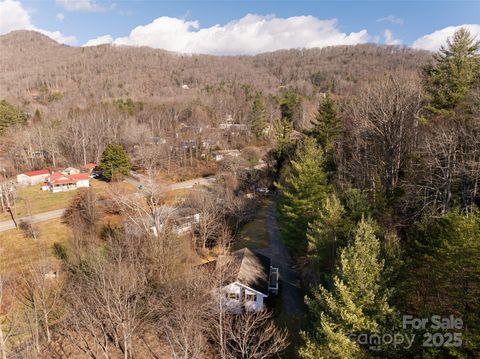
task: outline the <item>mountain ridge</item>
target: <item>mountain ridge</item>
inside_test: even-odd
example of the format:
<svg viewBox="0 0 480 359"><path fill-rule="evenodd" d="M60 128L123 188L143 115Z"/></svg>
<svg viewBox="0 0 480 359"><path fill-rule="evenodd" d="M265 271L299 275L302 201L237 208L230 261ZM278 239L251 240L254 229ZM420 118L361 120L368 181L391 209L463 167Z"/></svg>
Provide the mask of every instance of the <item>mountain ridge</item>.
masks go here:
<svg viewBox="0 0 480 359"><path fill-rule="evenodd" d="M148 47L115 46L103 45L91 47L74 47L60 44L35 31L20 30L0 36L0 97L23 106L48 108L54 106L65 109L75 106L85 106L89 103L107 101L111 99L128 97L143 101L155 102L169 100L193 99L205 95L205 91L224 89L228 91L243 84L250 86L255 90L274 95L283 89L293 89L303 97L315 97L318 92L332 91L339 93L352 93L359 84L383 73L393 71L415 71L431 57L429 52L407 48L369 44L308 49L299 49L282 50L250 56L185 55ZM39 91L46 88L61 94L54 103L43 104L38 101Z"/></svg>

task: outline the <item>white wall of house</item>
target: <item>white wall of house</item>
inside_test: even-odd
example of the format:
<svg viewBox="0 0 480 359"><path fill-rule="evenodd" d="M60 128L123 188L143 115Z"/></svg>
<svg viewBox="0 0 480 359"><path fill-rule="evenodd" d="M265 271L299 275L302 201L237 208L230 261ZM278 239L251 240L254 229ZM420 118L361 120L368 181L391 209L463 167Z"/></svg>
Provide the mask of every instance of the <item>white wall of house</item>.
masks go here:
<svg viewBox="0 0 480 359"><path fill-rule="evenodd" d="M21 184L22 185L30 185L28 186L39 184L43 182L49 175L50 174L45 174L34 176L28 176L24 174L20 174L18 175L17 176L17 183Z"/></svg>
<svg viewBox="0 0 480 359"><path fill-rule="evenodd" d="M75 184L65 184L63 185L50 185L50 191L54 193L63 192L73 190L77 189L76 188Z"/></svg>
<svg viewBox="0 0 480 359"><path fill-rule="evenodd" d="M258 311L262 310L264 307L264 301L265 295L252 289L235 282L228 285L223 288L223 290L225 297L225 304L228 309L237 312L241 312L242 308L242 304L244 304L247 310Z"/></svg>
<svg viewBox="0 0 480 359"><path fill-rule="evenodd" d="M77 186L77 188L84 188L89 187L89 179L84 179L86 180L79 180L76 182Z"/></svg>
<svg viewBox="0 0 480 359"><path fill-rule="evenodd" d="M29 185L30 181L30 177L27 176L23 174L19 174L18 176L17 174L17 183L20 184L25 185Z"/></svg>
<svg viewBox="0 0 480 359"><path fill-rule="evenodd" d="M217 153L213 154L213 156L215 161L219 161L223 160L224 156L222 155L224 154Z"/></svg>
<svg viewBox="0 0 480 359"><path fill-rule="evenodd" d="M62 171L61 172L68 175L75 174L79 174L80 172L80 170L76 168L72 167L69 167L67 168Z"/></svg>

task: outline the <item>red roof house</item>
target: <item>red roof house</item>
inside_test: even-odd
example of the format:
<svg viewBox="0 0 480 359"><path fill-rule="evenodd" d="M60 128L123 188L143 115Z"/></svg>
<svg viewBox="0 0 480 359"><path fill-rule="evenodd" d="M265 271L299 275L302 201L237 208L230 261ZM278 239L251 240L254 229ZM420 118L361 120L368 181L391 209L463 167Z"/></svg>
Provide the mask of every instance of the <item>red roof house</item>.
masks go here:
<svg viewBox="0 0 480 359"><path fill-rule="evenodd" d="M70 175L59 172L56 172L46 178L46 180L42 187L43 190L48 190L52 192L61 192L66 191L75 190L79 188L89 187L89 181L90 179L88 173L70 174Z"/></svg>
<svg viewBox="0 0 480 359"><path fill-rule="evenodd" d="M24 185L34 185L40 183L44 181L46 177L48 177L50 173L48 169L44 169L40 170L31 171L23 173L17 175L17 183Z"/></svg>

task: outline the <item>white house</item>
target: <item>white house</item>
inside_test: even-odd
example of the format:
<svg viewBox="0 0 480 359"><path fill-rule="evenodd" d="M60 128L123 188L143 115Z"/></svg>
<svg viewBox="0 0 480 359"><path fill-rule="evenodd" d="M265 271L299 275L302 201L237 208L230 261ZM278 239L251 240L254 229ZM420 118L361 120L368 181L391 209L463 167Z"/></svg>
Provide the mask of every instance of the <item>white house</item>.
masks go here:
<svg viewBox="0 0 480 359"><path fill-rule="evenodd" d="M17 183L23 185L28 185L30 186L38 184L43 182L50 174L49 170L43 169L45 170L39 170L22 173L17 175Z"/></svg>
<svg viewBox="0 0 480 359"><path fill-rule="evenodd" d="M68 167L61 171L62 173L67 175L78 174L80 173L80 170L76 168L72 167Z"/></svg>
<svg viewBox="0 0 480 359"><path fill-rule="evenodd" d="M198 226L200 222L200 213L194 209L186 207L179 208L175 207L163 206L158 209L156 216L159 222L158 225L153 225L151 228L152 233L156 236L158 236L158 230L162 231L168 228L178 235L182 235L193 232Z"/></svg>
<svg viewBox="0 0 480 359"><path fill-rule="evenodd" d="M227 283L221 288L220 292L223 298L225 307L230 311L234 313L239 313L244 310L253 311L259 311L264 309L264 302L270 293L278 294L278 268L272 266L270 258L254 252L247 248L243 248L228 255L219 256L216 262L217 270L220 265L226 272Z"/></svg>
<svg viewBox="0 0 480 359"><path fill-rule="evenodd" d="M42 190L47 190L55 193L58 192L63 192L73 190L80 188L88 188L90 185L90 178L88 173L67 174L60 172L56 172L46 178L45 182L42 185Z"/></svg>
<svg viewBox="0 0 480 359"><path fill-rule="evenodd" d="M212 153L213 159L218 162L226 158L227 157L239 157L240 155L240 151L236 149L232 149L234 150L219 150Z"/></svg>
<svg viewBox="0 0 480 359"><path fill-rule="evenodd" d="M236 123L235 122L234 118L230 115L228 115L223 123L220 123L218 127L222 130L244 131L248 130L248 126L246 124L242 124Z"/></svg>

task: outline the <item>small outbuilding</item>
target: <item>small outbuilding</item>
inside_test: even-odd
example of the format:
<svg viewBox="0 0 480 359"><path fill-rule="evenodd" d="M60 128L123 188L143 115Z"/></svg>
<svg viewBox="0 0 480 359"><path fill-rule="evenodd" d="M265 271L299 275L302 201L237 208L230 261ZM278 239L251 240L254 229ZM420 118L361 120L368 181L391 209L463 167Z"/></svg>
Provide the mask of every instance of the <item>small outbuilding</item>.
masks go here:
<svg viewBox="0 0 480 359"><path fill-rule="evenodd" d="M38 184L43 182L50 174L49 170L45 169L40 170L32 171L22 173L17 175L17 183L21 185L25 185L30 186Z"/></svg>

